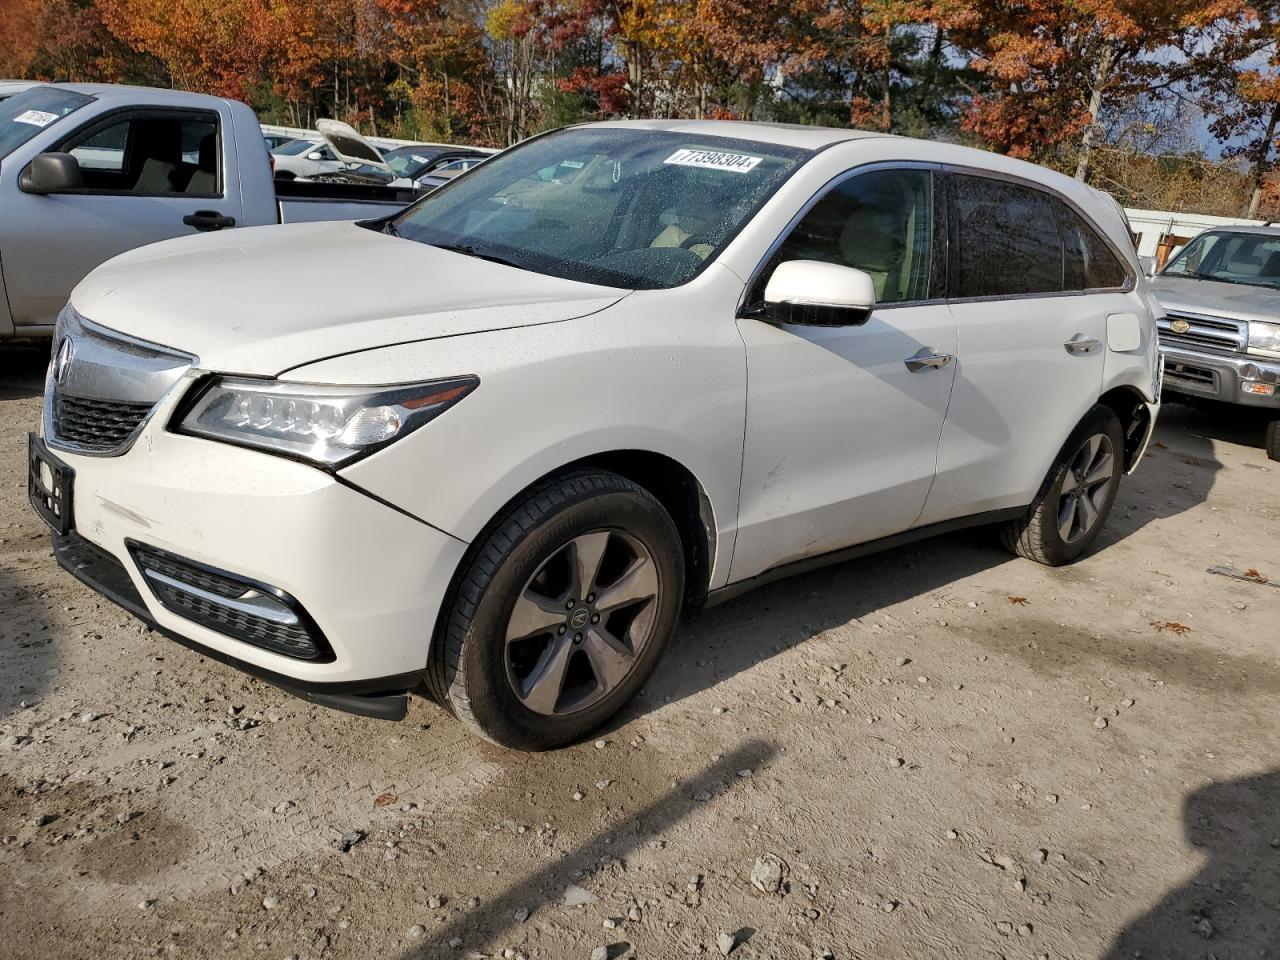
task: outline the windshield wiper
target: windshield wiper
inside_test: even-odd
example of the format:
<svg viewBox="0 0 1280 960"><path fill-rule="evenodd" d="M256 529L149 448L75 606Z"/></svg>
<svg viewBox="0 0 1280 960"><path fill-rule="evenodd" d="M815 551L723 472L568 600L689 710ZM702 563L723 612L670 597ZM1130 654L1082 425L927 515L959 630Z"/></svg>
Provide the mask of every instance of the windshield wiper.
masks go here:
<svg viewBox="0 0 1280 960"><path fill-rule="evenodd" d="M1229 278L1212 275L1205 273L1193 271L1189 271L1185 276L1189 276L1196 279L1235 284L1246 284L1246 282Z"/></svg>
<svg viewBox="0 0 1280 960"><path fill-rule="evenodd" d="M521 265L502 257L477 250L472 244L454 244L436 243L431 245L441 249L520 269L524 269Z"/></svg>

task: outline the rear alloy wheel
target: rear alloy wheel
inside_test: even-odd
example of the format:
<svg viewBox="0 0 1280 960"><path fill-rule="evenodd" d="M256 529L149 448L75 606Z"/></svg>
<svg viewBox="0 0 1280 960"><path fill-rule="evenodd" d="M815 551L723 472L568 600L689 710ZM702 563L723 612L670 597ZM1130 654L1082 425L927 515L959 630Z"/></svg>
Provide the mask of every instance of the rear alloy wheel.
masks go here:
<svg viewBox="0 0 1280 960"><path fill-rule="evenodd" d="M1073 562L1086 552L1100 534L1116 497L1123 470L1123 432L1118 419L1109 408L1096 405L1075 429L1050 471L1037 497L1023 516L1006 524L1001 531L1003 542L1013 553L1048 565L1061 565Z"/></svg>
<svg viewBox="0 0 1280 960"><path fill-rule="evenodd" d="M432 644L426 679L432 694L470 728L494 743L520 749L544 749L572 742L596 728L632 699L653 671L677 624L684 588L684 554L679 534L663 506L647 491L623 477L604 471L582 471L551 478L527 492L486 528L469 550Z"/></svg>

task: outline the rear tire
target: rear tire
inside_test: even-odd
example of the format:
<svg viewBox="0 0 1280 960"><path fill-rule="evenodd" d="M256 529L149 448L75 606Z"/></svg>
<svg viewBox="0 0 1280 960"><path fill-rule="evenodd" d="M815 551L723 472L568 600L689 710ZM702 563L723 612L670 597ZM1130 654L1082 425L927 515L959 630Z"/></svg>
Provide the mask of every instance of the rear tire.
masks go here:
<svg viewBox="0 0 1280 960"><path fill-rule="evenodd" d="M1007 549L1020 556L1050 566L1057 566L1072 563L1086 553L1100 534L1115 500L1123 470L1124 434L1120 423L1112 409L1100 405L1093 407L1071 434L1052 466L1036 498L1023 516L1007 523L1001 529L1001 539Z"/></svg>
<svg viewBox="0 0 1280 960"><path fill-rule="evenodd" d="M1264 448L1267 455L1271 460L1280 461L1280 420L1270 421L1266 428L1264 440Z"/></svg>
<svg viewBox="0 0 1280 960"><path fill-rule="evenodd" d="M432 643L425 680L434 697L475 733L499 745L522 750L549 749L578 740L601 725L630 701L651 675L677 625L684 588L684 555L678 531L662 505L642 487L616 474L592 469L553 477L526 492L483 531L466 555Z"/></svg>

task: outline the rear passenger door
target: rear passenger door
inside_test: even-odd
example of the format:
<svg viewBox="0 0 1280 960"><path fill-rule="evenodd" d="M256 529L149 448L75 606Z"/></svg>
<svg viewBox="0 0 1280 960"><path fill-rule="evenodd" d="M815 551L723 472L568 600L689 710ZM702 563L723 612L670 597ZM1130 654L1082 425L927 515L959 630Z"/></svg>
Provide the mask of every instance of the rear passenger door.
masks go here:
<svg viewBox="0 0 1280 960"><path fill-rule="evenodd" d="M208 212L238 222L241 218L241 199L235 172L225 159L231 149L221 113L207 110L132 109L99 117L69 134L52 149L77 157L85 185L80 189L51 195L33 195L14 190L5 200L14 206L0 222L0 249L4 250L6 284L15 324L52 324L74 285L95 267L115 255L149 243L198 232L185 218ZM198 225L208 227L220 221L207 217Z"/></svg>
<svg viewBox="0 0 1280 960"><path fill-rule="evenodd" d="M1068 435L1098 397L1103 383L1108 317L1135 309L1125 292L1133 278L1093 227L1060 197L1029 183L976 172L951 170L947 175L950 238L948 294L958 330L958 362L955 383L939 449L937 477L919 522L923 525L972 514L1029 504Z"/></svg>

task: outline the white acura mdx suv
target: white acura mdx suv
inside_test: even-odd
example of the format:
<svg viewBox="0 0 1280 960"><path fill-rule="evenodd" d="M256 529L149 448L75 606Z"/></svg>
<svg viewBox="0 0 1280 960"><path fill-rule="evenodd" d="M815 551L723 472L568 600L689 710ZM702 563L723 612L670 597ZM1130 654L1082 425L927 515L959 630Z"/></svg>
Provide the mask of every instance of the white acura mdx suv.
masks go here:
<svg viewBox="0 0 1280 960"><path fill-rule="evenodd" d="M1155 421L1161 377L1151 300L1117 204L1083 184L1024 162L955 146L841 130L729 122L643 121L580 126L537 137L499 155L388 220L244 229L159 243L110 260L78 285L58 324L40 434L30 438L30 492L65 569L171 637L316 702L374 716L402 718L409 690L426 690L483 737L516 748L547 748L582 737L624 706L648 679L686 608L724 598L778 576L961 526L997 524L1014 552L1049 565L1074 561L1097 540L1124 473L1136 467Z"/></svg>

